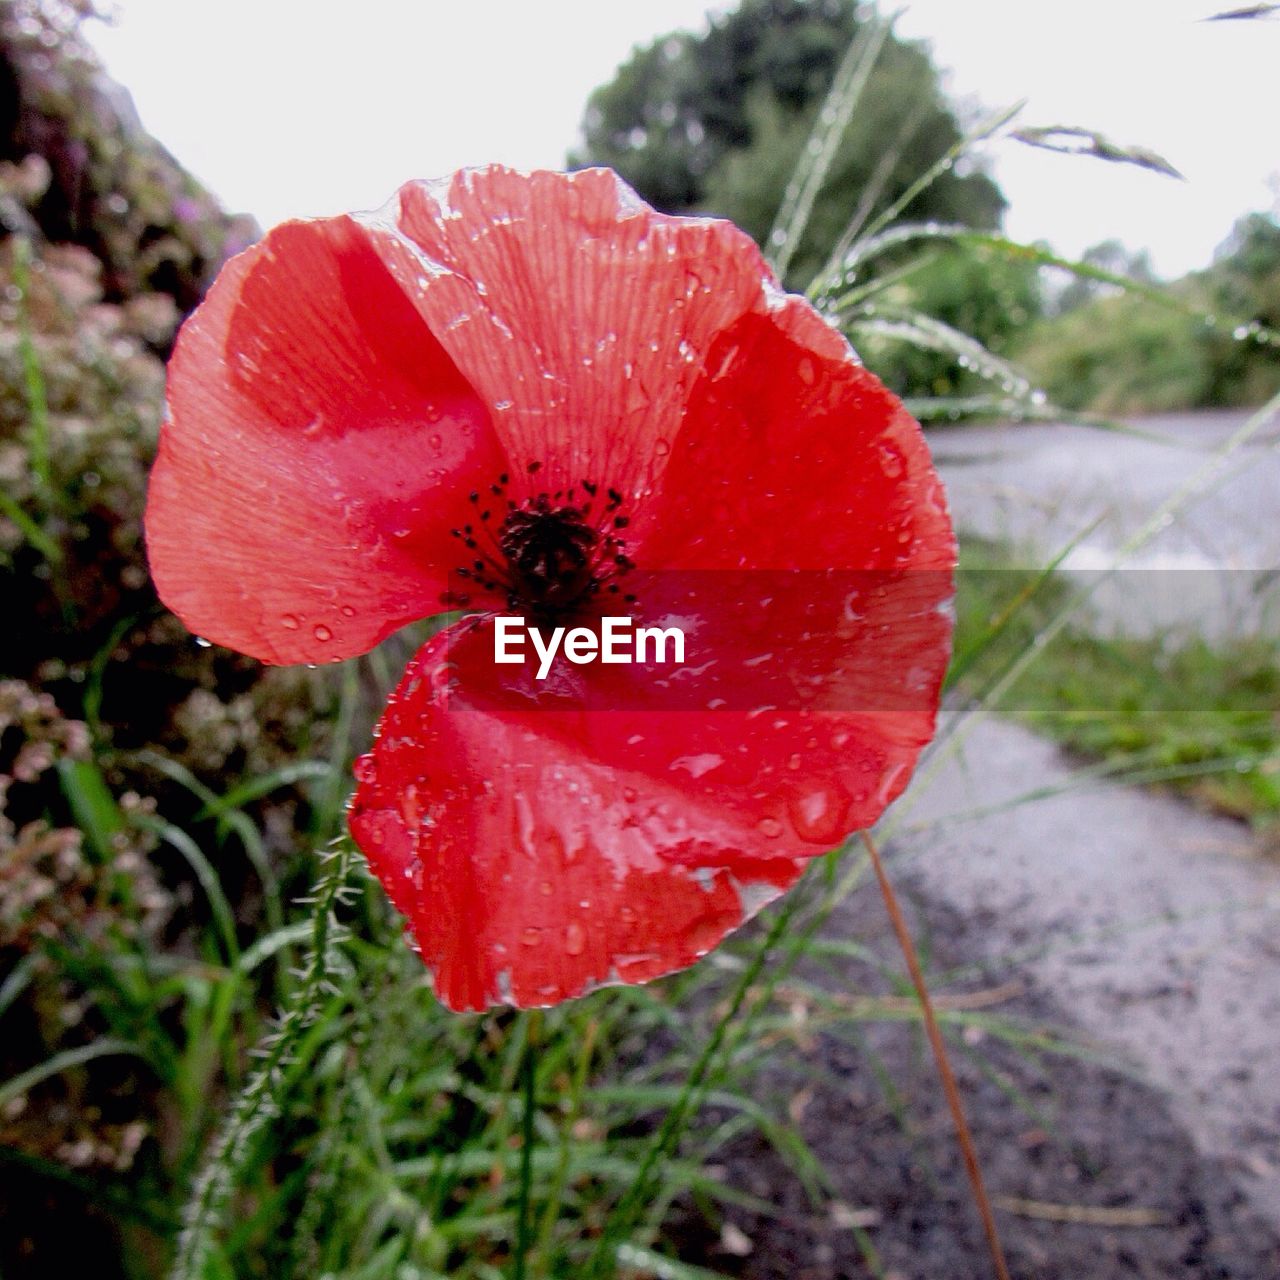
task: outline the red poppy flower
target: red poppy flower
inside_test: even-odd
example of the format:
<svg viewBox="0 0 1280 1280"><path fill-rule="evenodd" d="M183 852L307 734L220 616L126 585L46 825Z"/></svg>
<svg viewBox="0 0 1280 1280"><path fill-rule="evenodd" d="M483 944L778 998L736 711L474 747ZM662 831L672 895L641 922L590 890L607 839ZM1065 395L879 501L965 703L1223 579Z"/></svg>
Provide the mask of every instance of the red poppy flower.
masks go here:
<svg viewBox="0 0 1280 1280"><path fill-rule="evenodd" d="M383 212L283 225L229 263L177 341L145 526L159 593L196 633L273 663L315 663L360 654L406 623L452 608L466 613L418 652L386 709L373 750L359 762L349 826L412 932L443 1001L454 1010L553 1003L611 981L641 982L690 964L797 879L811 858L877 817L901 791L932 729L947 652L954 543L943 494L918 426L805 300L781 293L752 241L725 221L658 215L608 171L521 174L495 167L407 185ZM574 665L559 657L550 676L493 661L496 616L597 624L605 613L685 626L685 664Z"/></svg>

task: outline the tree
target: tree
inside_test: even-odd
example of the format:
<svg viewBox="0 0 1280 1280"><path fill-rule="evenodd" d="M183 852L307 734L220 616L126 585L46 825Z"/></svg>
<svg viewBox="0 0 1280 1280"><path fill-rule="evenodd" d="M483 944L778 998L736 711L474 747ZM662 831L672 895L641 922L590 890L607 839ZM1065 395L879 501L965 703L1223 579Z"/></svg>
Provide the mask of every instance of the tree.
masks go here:
<svg viewBox="0 0 1280 1280"><path fill-rule="evenodd" d="M1280 313L1280 223L1274 213L1253 212L1238 220L1226 242L1220 247L1205 279L1215 311L1229 320L1230 330L1221 329L1208 336L1214 363L1214 399L1223 404L1253 404L1265 401L1280 387Z"/></svg>
<svg viewBox="0 0 1280 1280"><path fill-rule="evenodd" d="M1148 284L1156 283L1156 276L1147 250L1132 252L1119 240L1112 238L1087 248L1080 259L1088 266ZM1106 285L1085 276L1072 276L1069 282L1058 294L1052 309L1055 314L1064 314L1100 297L1112 295L1118 287Z"/></svg>
<svg viewBox="0 0 1280 1280"><path fill-rule="evenodd" d="M656 206L670 212L708 212L731 218L763 243L842 55L866 18L854 0L745 0L737 10L714 21L706 35L673 34L637 50L612 81L591 96L583 124L584 142L571 163L610 165ZM789 284L802 285L819 269L864 195L877 192L870 212L884 208L962 137L959 121L942 94L938 74L923 47L889 35L815 207L801 250L793 257ZM906 207L902 215L996 228L1005 204L999 189L985 173L950 169Z"/></svg>

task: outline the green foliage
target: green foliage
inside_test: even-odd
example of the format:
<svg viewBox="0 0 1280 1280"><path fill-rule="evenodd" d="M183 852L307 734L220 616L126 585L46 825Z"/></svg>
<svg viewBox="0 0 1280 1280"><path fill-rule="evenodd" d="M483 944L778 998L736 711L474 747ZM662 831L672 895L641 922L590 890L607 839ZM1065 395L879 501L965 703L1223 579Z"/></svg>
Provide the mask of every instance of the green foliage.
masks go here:
<svg viewBox="0 0 1280 1280"><path fill-rule="evenodd" d="M778 212L788 181L805 150L816 115L854 32L873 20L850 0L745 0L738 9L717 20L705 36L672 35L635 52L613 81L593 94L584 121L584 143L573 162L611 165L648 200L669 211L705 210L734 220L763 244ZM869 190L877 193L868 213L885 208L961 136L961 128L940 90L937 72L921 47L888 36L793 259L789 283L804 285L821 266ZM982 172L947 171L903 211L903 216L996 227L1004 206L998 188Z"/></svg>
<svg viewBox="0 0 1280 1280"><path fill-rule="evenodd" d="M1068 408L1119 416L1175 410L1212 403L1213 374L1203 324L1195 315L1154 306L1142 298L1123 295L1100 298L1031 328L1017 352L1021 363L1056 402Z"/></svg>
<svg viewBox="0 0 1280 1280"><path fill-rule="evenodd" d="M1112 275L1127 278L1149 286L1157 283L1147 250L1132 254L1119 240L1110 239L1088 248L1079 260L1087 266ZM1047 309L1056 315L1064 314L1102 296L1107 296L1108 288L1095 278L1080 275L1072 277ZM1109 291L1114 294L1116 286L1111 286Z"/></svg>
<svg viewBox="0 0 1280 1280"><path fill-rule="evenodd" d="M1080 627L1069 627L1043 650L999 704L999 709L1121 775L1139 775L1174 787L1216 809L1272 825L1280 820L1280 645L1260 640L1212 646L1199 639L1171 645L1163 639L1103 639ZM1012 659L1027 652L1071 590L1064 577L1011 566L1012 556L999 548L969 541L963 549L957 606L956 666L965 668L955 687L960 694L973 696Z"/></svg>
<svg viewBox="0 0 1280 1280"><path fill-rule="evenodd" d="M877 307L899 313L915 312L936 319L960 334L979 335L988 352L996 356L1008 356L1023 343L1026 328L1037 318L1041 304L1039 269L1032 263L982 255L960 248L949 248L917 258L898 282L877 295ZM985 379L951 352L871 331L857 342L861 356L883 381L901 394L946 397L973 395L982 389Z"/></svg>
<svg viewBox="0 0 1280 1280"><path fill-rule="evenodd" d="M1149 295L1150 266L1142 257L1134 258L1112 241L1086 252L1085 264L1135 281L1142 289L1129 294L1080 276L1058 296L1057 314L1030 329L1015 353L1054 400L1066 407L1110 414L1129 414L1262 403L1280 388L1280 228L1274 216L1257 213L1242 218L1210 267L1170 285L1159 301Z"/></svg>
<svg viewBox="0 0 1280 1280"><path fill-rule="evenodd" d="M1213 371L1212 402L1228 404L1254 404L1263 402L1280 389L1280 218L1275 214L1253 213L1239 220L1203 281L1214 306L1227 317L1232 329L1217 329L1206 339Z"/></svg>

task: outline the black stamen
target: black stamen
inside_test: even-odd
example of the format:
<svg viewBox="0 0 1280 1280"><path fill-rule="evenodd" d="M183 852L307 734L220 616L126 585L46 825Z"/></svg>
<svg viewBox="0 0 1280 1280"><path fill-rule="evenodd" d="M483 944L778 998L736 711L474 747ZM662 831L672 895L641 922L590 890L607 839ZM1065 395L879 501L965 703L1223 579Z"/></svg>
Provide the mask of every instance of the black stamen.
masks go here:
<svg viewBox="0 0 1280 1280"><path fill-rule="evenodd" d="M481 492L472 490L469 501L478 508L478 522L450 532L478 557L457 572L462 580L471 580L486 591L504 594L509 606L532 616L541 624L569 616L605 591L616 598L621 592L616 580L635 566L625 552L626 543L616 533L629 525L629 516L612 514L624 503L620 491L609 487L603 528L592 523L590 499L577 504L577 488L593 499L601 489L597 482L583 479L567 489L544 492L520 501L505 496L510 476L503 472L489 488L493 496L506 499L500 520L494 522L492 509L480 506ZM529 461L527 471L532 475L542 468L540 460ZM470 597L451 592L451 600L460 604Z"/></svg>

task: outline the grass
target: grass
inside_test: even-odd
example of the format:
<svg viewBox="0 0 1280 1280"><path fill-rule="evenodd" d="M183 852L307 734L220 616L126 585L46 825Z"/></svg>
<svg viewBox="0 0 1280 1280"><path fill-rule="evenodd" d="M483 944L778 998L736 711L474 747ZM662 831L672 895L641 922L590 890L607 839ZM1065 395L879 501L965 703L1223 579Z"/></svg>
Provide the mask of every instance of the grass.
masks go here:
<svg viewBox="0 0 1280 1280"><path fill-rule="evenodd" d="M1262 638L1212 644L1199 638L1172 644L1167 638L1103 638L1075 624L1047 644L995 708L1087 758L1105 762L1116 775L1160 783L1209 807L1274 829L1280 818L1280 644ZM1031 647L1072 589L1065 575L1018 567L1010 549L968 540L962 551L952 692L963 698L979 698L991 677Z"/></svg>

